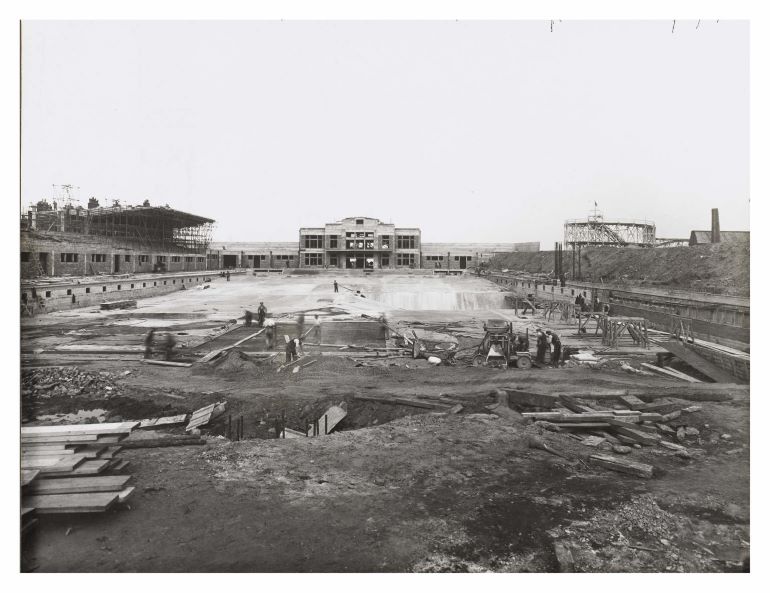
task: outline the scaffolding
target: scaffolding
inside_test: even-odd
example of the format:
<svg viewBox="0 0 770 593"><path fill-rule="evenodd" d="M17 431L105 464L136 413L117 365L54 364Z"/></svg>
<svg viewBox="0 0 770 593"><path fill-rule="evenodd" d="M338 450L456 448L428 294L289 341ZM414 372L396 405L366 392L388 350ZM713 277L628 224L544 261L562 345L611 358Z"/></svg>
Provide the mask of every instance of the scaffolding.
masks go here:
<svg viewBox="0 0 770 593"><path fill-rule="evenodd" d="M212 239L214 220L176 210L169 207L137 206L118 206L89 208L66 206L62 209L39 211L34 208L30 209L25 220L27 229L42 232L60 232L107 237L125 244L147 249L157 249L165 251L180 251L202 254L206 253Z"/></svg>
<svg viewBox="0 0 770 593"><path fill-rule="evenodd" d="M564 224L564 242L569 247L576 248L590 246L609 246L624 247L628 246L643 247L654 247L656 243L655 236L656 230L654 222L643 220L605 220L601 214L596 213L585 219L566 220Z"/></svg>

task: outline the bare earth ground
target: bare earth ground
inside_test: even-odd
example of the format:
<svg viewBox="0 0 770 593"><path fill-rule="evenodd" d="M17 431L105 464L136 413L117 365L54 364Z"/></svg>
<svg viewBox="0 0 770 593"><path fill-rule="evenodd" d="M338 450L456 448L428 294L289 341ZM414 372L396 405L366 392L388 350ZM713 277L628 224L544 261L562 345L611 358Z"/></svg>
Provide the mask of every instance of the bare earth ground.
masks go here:
<svg viewBox="0 0 770 593"><path fill-rule="evenodd" d="M137 490L126 506L96 517L46 517L23 543L23 571L102 571L557 571L554 542L571 549L575 571L740 571L749 552L749 402L697 402L702 410L683 415L681 423L701 431L686 444L694 457L686 460L659 448L634 449L629 458L655 465L655 476L648 480L615 473L581 461L596 451L561 433L540 433L537 427L486 409L496 401L489 393L498 387L590 394L591 390L675 384L667 380L589 368L498 370L465 366L429 367L407 358L396 367L356 367L346 357L325 356L299 373L276 373L277 363L247 364L223 374L214 367L171 368L142 365L136 357L82 357L77 366L86 374L110 373L111 392L33 398L22 394L25 418L103 408L106 420L133 419L191 411L210 402L227 400L229 415L244 415L246 441L224 440L225 416L208 429L208 445L122 451ZM194 322L145 314L201 312L210 329L264 298L273 313L337 306L354 316L378 312L377 302L330 291L330 278L260 279L240 277L228 284L217 280L210 291L189 291L141 301L137 311L107 315L91 309L48 315L23 327L23 350L67 343L139 344L149 324L164 328L194 327ZM288 427L299 428L330 405L345 400L350 413L331 436L313 439L265 439L264 416L286 412ZM450 394L466 406L458 415L354 399L355 395L414 398ZM491 311L419 312L390 307L378 307L393 319L465 321L495 316ZM490 290L483 280L442 278L434 292ZM356 279L359 289L382 292L395 285L408 292L410 279L382 285L378 279ZM573 459L567 460L527 446L530 435L536 435ZM37 364L71 364L42 353ZM413 298L399 294L378 301L400 302Z"/></svg>

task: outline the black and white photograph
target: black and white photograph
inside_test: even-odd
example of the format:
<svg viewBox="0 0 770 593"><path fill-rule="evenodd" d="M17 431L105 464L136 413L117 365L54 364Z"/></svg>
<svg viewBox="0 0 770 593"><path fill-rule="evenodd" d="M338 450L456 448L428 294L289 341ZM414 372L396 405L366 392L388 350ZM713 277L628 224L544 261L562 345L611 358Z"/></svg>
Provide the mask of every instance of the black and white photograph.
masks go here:
<svg viewBox="0 0 770 593"><path fill-rule="evenodd" d="M17 557L19 573L751 573L750 468L750 144L751 36L764 34L747 18L675 18L671 18L155 19L18 19L19 218L9 215L8 255L19 249L19 294L5 325L20 332L6 376L19 381L19 437L12 414L6 430L17 441L21 488L6 510L20 513Z"/></svg>

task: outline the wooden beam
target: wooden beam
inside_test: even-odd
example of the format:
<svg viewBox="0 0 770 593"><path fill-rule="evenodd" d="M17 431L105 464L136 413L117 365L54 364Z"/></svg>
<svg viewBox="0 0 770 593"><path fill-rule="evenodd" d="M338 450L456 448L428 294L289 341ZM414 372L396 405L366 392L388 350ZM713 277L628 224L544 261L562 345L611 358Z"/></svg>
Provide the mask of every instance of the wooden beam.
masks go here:
<svg viewBox="0 0 770 593"><path fill-rule="evenodd" d="M94 477L79 477L57 478L36 481L30 485L29 492L35 494L65 494L95 492L116 492L122 490L131 478L131 476L96 476Z"/></svg>
<svg viewBox="0 0 770 593"><path fill-rule="evenodd" d="M654 467L651 465L605 455L591 455L590 460L596 464L611 470L636 476L646 478L652 478Z"/></svg>
<svg viewBox="0 0 770 593"><path fill-rule="evenodd" d="M157 360L147 359L142 359L142 363L145 364L164 366L177 367L183 367L187 368L192 366L192 363L184 363L178 362Z"/></svg>
<svg viewBox="0 0 770 593"><path fill-rule="evenodd" d="M87 493L67 494L47 494L27 496L22 499L23 505L35 508L38 514L82 513L91 512L104 512L117 502L119 494L112 492L91 492Z"/></svg>

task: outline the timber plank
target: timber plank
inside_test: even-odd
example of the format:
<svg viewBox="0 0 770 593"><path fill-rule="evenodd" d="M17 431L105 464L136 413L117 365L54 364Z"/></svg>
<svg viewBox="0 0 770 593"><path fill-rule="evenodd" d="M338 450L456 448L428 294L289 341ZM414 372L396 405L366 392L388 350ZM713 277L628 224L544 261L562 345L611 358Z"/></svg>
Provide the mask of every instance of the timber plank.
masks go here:
<svg viewBox="0 0 770 593"><path fill-rule="evenodd" d="M28 427L21 427L21 436L66 436L76 434L99 434L117 432L129 432L139 425L139 421L129 421L131 422L67 425L51 425Z"/></svg>
<svg viewBox="0 0 770 593"><path fill-rule="evenodd" d="M612 423L612 427L615 432L642 444L651 445L657 444L661 439L660 435L647 432L630 427L621 422L616 421Z"/></svg>
<svg viewBox="0 0 770 593"><path fill-rule="evenodd" d="M23 498L22 503L27 506L34 507L38 514L76 513L83 512L103 512L109 509L118 499L118 492L90 492L88 493L60 494L44 494L27 496Z"/></svg>
<svg viewBox="0 0 770 593"><path fill-rule="evenodd" d="M39 474L39 470L27 470L21 469L21 487L27 486L32 483Z"/></svg>
<svg viewBox="0 0 770 593"><path fill-rule="evenodd" d="M95 475L100 473L108 467L110 460L94 459L96 460L86 460L70 471L58 472L59 476L47 475L40 476L50 479L61 477L67 477L83 475Z"/></svg>
<svg viewBox="0 0 770 593"><path fill-rule="evenodd" d="M31 470L39 470L41 474L68 472L73 470L84 462L85 458L78 455L73 456L59 457L43 457L21 458L21 468Z"/></svg>
<svg viewBox="0 0 770 593"><path fill-rule="evenodd" d="M44 480L39 480L30 485L29 492L35 494L65 494L95 492L116 492L124 489L131 476L112 476L77 477L59 478L55 478Z"/></svg>
<svg viewBox="0 0 770 593"><path fill-rule="evenodd" d="M691 349L687 348L677 341L669 341L667 342L660 342L661 346L706 376L718 383L734 383L737 378L728 372L723 370L698 354Z"/></svg>
<svg viewBox="0 0 770 593"><path fill-rule="evenodd" d="M80 435L60 436L30 436L26 437L22 435L21 440L22 446L29 445L62 444L76 444L95 443L97 440L99 435L95 434L84 434Z"/></svg>
<svg viewBox="0 0 770 593"><path fill-rule="evenodd" d="M654 466L625 459L621 459L606 455L591 455L590 460L608 469L619 472L650 479L653 475Z"/></svg>

